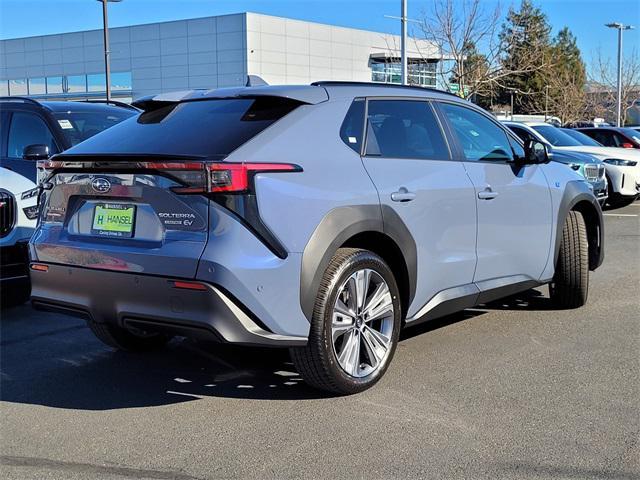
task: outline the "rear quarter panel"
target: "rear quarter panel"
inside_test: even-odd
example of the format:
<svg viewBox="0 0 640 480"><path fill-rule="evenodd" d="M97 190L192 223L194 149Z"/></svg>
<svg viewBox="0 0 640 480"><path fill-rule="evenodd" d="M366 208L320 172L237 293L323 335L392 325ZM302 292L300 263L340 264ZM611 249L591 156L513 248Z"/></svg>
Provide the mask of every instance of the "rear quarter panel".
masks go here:
<svg viewBox="0 0 640 480"><path fill-rule="evenodd" d="M303 173L281 173L258 175L256 179L258 206L262 219L289 252L302 253L313 232L325 215L334 208L355 205L379 205L378 194L371 180L364 169L360 156L346 145L340 138L340 127L352 100L348 98L312 105L302 106L228 156L228 161L269 162L295 163L303 168Z"/></svg>

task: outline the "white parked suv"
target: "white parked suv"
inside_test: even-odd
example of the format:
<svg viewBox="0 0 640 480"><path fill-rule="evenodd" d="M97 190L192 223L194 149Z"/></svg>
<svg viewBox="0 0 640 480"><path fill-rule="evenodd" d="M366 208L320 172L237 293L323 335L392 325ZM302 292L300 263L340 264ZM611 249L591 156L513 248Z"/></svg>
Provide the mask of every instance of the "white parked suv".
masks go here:
<svg viewBox="0 0 640 480"><path fill-rule="evenodd" d="M37 210L37 191L33 182L21 175L5 168L0 168L0 284L2 288L3 297L8 298L10 294L12 303L27 301L29 295L28 256L27 252L28 242L36 226Z"/></svg>
<svg viewBox="0 0 640 480"><path fill-rule="evenodd" d="M640 150L609 147L605 147L589 137L578 132L569 132L546 123L540 122L504 122L523 139L523 131L532 136L535 140L543 142L555 150L589 153L604 162L609 189L608 204L613 207L623 206L634 201L640 193Z"/></svg>

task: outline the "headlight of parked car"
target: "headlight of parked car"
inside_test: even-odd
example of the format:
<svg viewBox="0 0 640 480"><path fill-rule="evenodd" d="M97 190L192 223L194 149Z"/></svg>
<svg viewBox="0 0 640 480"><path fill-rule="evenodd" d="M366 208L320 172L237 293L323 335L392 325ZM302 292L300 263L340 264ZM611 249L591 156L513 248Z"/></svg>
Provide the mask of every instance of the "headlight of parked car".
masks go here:
<svg viewBox="0 0 640 480"><path fill-rule="evenodd" d="M33 220L37 218L39 213L38 208L39 210L38 204L33 206L23 208L23 211L25 215L29 220Z"/></svg>
<svg viewBox="0 0 640 480"><path fill-rule="evenodd" d="M636 166L637 162L635 161L619 159L605 159L604 162L605 163L612 165L621 166Z"/></svg>
<svg viewBox="0 0 640 480"><path fill-rule="evenodd" d="M567 165L573 170L578 171L580 168L580 164L571 163Z"/></svg>

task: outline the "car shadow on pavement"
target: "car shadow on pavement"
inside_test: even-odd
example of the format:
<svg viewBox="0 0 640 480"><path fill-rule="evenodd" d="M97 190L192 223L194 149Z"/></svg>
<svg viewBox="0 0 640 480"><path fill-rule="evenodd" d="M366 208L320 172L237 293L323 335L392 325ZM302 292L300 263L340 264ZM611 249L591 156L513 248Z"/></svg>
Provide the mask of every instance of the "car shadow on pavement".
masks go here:
<svg viewBox="0 0 640 480"><path fill-rule="evenodd" d="M249 348L177 338L162 350L144 353L131 353L114 351L102 345L91 333L82 320L62 315L35 312L26 306L3 310L0 325L0 399L9 402L34 404L68 409L105 410L166 405L215 397L260 400L300 400L328 398L332 395L308 387L296 371L286 349ZM484 314L493 309L548 309L548 299L535 289L498 302L460 312L405 329L401 334L401 341Z"/></svg>
<svg viewBox="0 0 640 480"><path fill-rule="evenodd" d="M501 299L477 306L474 310L515 310L538 311L548 311L557 309L552 302L548 295L537 289L532 289Z"/></svg>

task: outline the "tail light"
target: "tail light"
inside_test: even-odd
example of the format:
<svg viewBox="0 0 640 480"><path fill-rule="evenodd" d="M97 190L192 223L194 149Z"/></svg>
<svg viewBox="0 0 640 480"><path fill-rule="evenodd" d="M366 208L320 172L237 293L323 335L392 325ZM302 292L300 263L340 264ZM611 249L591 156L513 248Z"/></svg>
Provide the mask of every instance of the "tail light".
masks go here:
<svg viewBox="0 0 640 480"><path fill-rule="evenodd" d="M622 143L621 146L623 148L634 148L634 145L632 143L624 142L626 143Z"/></svg>
<svg viewBox="0 0 640 480"><path fill-rule="evenodd" d="M221 162L188 161L180 162L141 161L134 162L121 161L103 165L98 170L103 173L111 169L115 171L130 170L142 171L147 170L162 174L173 178L183 185L171 188L173 192L182 194L195 193L216 193L231 194L248 192L252 189L253 177L258 173L301 172L302 168L298 165L285 163L257 163L245 162L241 163ZM96 167L92 162L75 162L46 160L38 162L38 169L47 172L58 169L80 169L86 172Z"/></svg>
<svg viewBox="0 0 640 480"><path fill-rule="evenodd" d="M276 163L214 163L208 165L209 175L209 192L214 193L240 193L250 190L253 176L258 173L295 172L301 171L300 167L292 164Z"/></svg>

